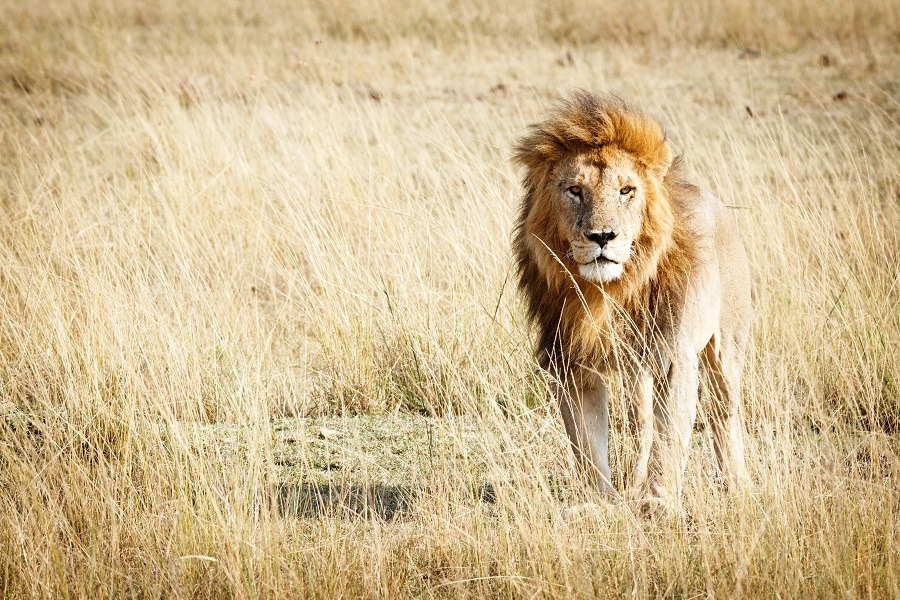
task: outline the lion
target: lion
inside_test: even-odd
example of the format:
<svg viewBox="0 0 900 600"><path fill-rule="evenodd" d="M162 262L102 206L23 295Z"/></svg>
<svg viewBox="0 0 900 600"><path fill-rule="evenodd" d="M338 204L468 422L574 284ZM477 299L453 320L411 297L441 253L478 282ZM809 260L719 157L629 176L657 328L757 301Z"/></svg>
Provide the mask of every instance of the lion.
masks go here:
<svg viewBox="0 0 900 600"><path fill-rule="evenodd" d="M628 499L667 506L679 502L703 376L708 382L710 403L706 409L719 469L727 486L740 489L749 481L744 458L744 428L740 398L741 376L749 341L752 314L749 264L734 215L711 192L687 181L681 156L676 157L659 122L616 96L578 91L563 99L543 122L532 125L516 145L513 160L524 169L524 193L513 236L519 288L526 301L528 318L537 328L537 353L541 366L550 373L567 434L577 458L607 497L620 498L612 483L608 455L609 423L609 378L615 372L621 373L630 423L637 437L637 461L625 488Z"/></svg>

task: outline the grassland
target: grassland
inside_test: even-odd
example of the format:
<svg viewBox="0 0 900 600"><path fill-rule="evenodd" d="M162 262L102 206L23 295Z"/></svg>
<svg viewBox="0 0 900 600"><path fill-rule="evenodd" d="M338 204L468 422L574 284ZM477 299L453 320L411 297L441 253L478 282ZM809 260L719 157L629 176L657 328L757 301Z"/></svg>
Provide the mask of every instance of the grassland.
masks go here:
<svg viewBox="0 0 900 600"><path fill-rule="evenodd" d="M577 0L551 4L448 1L410 5L394 0L351 2L84 2L0 0L0 585L4 597L899 597L900 578L900 8L892 1L785 0L761 7L733 0L644 1L599 7ZM739 213L753 268L756 323L744 391L753 489L730 496L717 483L701 417L681 517L649 519L620 504L562 520L563 507L595 498L574 470L558 417L531 352L530 333L512 280L509 238L520 186L508 158L513 140L558 94L575 87L615 91L660 116L698 183L708 186ZM614 472L620 475L634 453L622 436L613 439ZM616 399L612 418L620 426L625 408Z"/></svg>

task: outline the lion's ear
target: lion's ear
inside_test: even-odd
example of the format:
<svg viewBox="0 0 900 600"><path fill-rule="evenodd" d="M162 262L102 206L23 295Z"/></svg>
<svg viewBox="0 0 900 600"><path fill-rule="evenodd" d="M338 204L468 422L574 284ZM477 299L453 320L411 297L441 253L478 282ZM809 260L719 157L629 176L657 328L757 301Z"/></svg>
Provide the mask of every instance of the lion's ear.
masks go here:
<svg viewBox="0 0 900 600"><path fill-rule="evenodd" d="M647 157L647 167L651 173L661 180L664 178L672 164L674 157L671 146L665 139L657 147L652 156Z"/></svg>

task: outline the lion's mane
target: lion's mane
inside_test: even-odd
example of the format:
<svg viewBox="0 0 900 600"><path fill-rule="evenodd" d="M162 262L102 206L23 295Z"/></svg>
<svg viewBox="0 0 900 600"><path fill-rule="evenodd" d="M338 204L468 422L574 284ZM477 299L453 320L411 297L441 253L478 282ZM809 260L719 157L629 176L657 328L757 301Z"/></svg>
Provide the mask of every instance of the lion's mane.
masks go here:
<svg viewBox="0 0 900 600"><path fill-rule="evenodd" d="M690 279L696 242L680 216L679 198L686 187L681 158L674 158L660 123L617 97L579 91L562 101L544 121L533 125L517 143L513 160L524 168L524 195L514 232L513 247L517 266L519 287L526 300L528 316L538 327L538 358L545 369L585 361L593 363L608 358L612 340L624 334L649 335L661 313L676 305ZM598 150L611 145L634 156L646 185L646 202L642 230L634 243L633 255L620 279L599 285L578 277L576 265L567 258L568 247L558 231L553 194L558 193L551 178L553 168L568 155Z"/></svg>

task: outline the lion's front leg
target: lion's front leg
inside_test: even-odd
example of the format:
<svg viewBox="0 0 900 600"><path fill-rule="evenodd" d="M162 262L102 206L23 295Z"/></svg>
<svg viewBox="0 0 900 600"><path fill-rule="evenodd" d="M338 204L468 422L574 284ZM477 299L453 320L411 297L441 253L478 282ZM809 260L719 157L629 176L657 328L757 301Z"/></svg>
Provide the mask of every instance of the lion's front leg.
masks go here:
<svg viewBox="0 0 900 600"><path fill-rule="evenodd" d="M677 502L680 496L689 453L691 436L696 417L699 386L699 358L691 352L680 352L670 367L666 382L654 401L654 437L649 460L647 487L649 498L667 503Z"/></svg>
<svg viewBox="0 0 900 600"><path fill-rule="evenodd" d="M633 366L624 373L623 381L625 388L630 431L634 437L634 442L637 453L637 458L628 485L628 496L632 498L640 497L644 492L647 481L650 456L654 433L654 378L649 369L638 366Z"/></svg>
<svg viewBox="0 0 900 600"><path fill-rule="evenodd" d="M608 405L608 391L606 385L596 376L577 375L557 388L557 395L566 431L577 459L605 494L615 496L615 491L612 485L608 453L609 420Z"/></svg>

